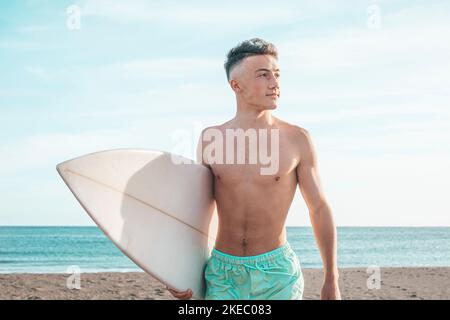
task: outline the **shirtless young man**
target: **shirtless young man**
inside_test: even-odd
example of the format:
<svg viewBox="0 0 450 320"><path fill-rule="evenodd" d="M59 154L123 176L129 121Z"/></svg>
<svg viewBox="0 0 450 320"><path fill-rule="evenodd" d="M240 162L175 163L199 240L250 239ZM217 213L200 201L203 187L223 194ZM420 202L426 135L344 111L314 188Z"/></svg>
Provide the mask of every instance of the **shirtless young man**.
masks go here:
<svg viewBox="0 0 450 320"><path fill-rule="evenodd" d="M226 123L204 129L200 137L198 151L199 161L210 168L214 176L214 191L219 221L218 233L214 249L205 269L206 293L205 299L302 299L304 285L299 260L286 240L285 221L298 184L309 211L310 218L323 263L324 279L320 299L340 299L338 281L336 229L330 208L323 192L318 172L316 153L309 132L305 129L278 119L271 114L271 110L275 109L280 92L278 58L277 51L274 45L258 38L254 38L241 43L228 53L225 67L229 83L236 96L237 108L235 117ZM230 150L225 147L208 155L207 146L217 141L211 137L221 133L223 138L223 145L228 138L227 132L239 132L244 132L267 130L267 154L271 154L277 169L263 174L262 168L267 168L267 160L264 166L261 161L250 163L252 151L247 143L241 149L233 142L234 153L245 152L245 163L240 162L229 163L225 159ZM167 288L178 299L188 299L192 297L192 290L180 292ZM211 156L220 154L223 150L223 160ZM270 132L278 132L278 142L275 136ZM256 135L259 143L264 136Z"/></svg>

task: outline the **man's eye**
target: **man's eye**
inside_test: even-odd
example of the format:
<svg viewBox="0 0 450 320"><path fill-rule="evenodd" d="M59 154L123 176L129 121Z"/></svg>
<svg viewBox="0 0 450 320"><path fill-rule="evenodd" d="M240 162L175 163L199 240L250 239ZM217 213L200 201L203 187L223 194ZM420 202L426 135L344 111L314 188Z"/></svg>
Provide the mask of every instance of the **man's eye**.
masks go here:
<svg viewBox="0 0 450 320"><path fill-rule="evenodd" d="M265 76L263 77L267 76L267 73L264 73L262 74L258 77ZM280 77L280 74L275 74L275 75L277 78Z"/></svg>

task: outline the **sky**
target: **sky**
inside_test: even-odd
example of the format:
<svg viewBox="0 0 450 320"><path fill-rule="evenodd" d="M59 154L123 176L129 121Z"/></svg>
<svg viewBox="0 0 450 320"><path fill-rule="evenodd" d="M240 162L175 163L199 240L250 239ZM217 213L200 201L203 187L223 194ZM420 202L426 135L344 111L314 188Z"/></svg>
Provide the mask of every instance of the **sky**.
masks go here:
<svg viewBox="0 0 450 320"><path fill-rule="evenodd" d="M259 37L275 44L279 52L281 97L273 115L309 130L317 151L319 172L325 193L338 226L450 226L450 206L447 201L450 184L450 31L450 3L446 1L244 1L102 1L64 1L28 0L0 2L0 225L94 225L54 169L57 163L91 152L120 148L141 148L170 151L195 159L194 149L201 128L227 121L235 116L236 104L234 94L228 85L223 65L228 50L243 40ZM301 194L297 191L286 224L292 226L310 226L309 214ZM177 151L175 137L181 131L192 139L192 147Z"/></svg>

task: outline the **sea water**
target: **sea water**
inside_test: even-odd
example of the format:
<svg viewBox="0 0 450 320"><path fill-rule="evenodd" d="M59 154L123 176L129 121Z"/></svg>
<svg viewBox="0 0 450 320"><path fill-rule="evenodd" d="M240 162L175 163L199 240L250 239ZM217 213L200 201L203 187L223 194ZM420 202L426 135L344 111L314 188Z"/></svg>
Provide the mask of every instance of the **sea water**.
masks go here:
<svg viewBox="0 0 450 320"><path fill-rule="evenodd" d="M57 273L74 272L68 267L75 266L82 272L119 272L142 271L106 237L98 227L0 227L0 273ZM383 267L391 267L450 266L450 227L338 227L338 268L357 267L367 268L372 265ZM303 268L322 268L322 263L317 245L311 227L287 227L287 236L289 242L298 256Z"/></svg>

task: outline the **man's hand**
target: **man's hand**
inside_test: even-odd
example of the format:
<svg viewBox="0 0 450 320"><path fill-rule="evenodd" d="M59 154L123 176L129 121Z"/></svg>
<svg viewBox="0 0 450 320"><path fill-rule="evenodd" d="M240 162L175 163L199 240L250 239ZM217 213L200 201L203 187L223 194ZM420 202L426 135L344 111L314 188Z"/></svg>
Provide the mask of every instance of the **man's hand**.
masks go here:
<svg viewBox="0 0 450 320"><path fill-rule="evenodd" d="M337 280L325 280L321 291L321 300L341 300L341 297L338 282Z"/></svg>
<svg viewBox="0 0 450 320"><path fill-rule="evenodd" d="M193 290L189 289L185 291L178 291L167 286L166 285L166 289L175 297L181 300L189 300L192 296L192 291Z"/></svg>

